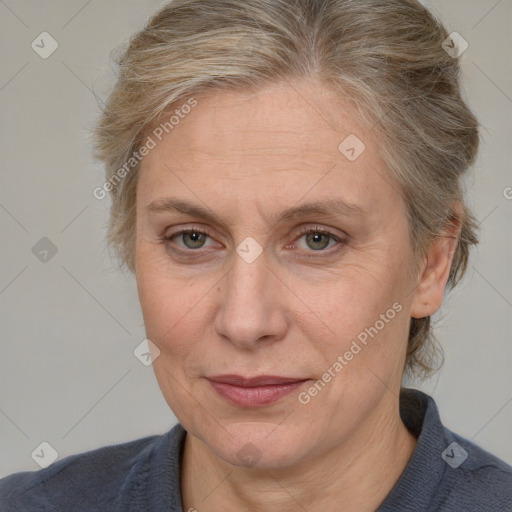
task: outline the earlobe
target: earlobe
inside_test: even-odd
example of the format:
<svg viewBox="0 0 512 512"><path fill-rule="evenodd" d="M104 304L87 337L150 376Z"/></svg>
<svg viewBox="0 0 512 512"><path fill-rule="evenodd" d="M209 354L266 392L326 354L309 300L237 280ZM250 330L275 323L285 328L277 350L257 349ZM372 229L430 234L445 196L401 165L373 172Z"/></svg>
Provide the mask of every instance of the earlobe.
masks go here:
<svg viewBox="0 0 512 512"><path fill-rule="evenodd" d="M453 259L457 247L461 226L460 208L454 208L454 212L457 212L457 217L455 214L449 219L448 224L443 234L435 238L431 243L426 255L420 271L421 273L418 284L414 293L414 298L411 305L411 316L414 318L421 318L433 315L441 306Z"/></svg>

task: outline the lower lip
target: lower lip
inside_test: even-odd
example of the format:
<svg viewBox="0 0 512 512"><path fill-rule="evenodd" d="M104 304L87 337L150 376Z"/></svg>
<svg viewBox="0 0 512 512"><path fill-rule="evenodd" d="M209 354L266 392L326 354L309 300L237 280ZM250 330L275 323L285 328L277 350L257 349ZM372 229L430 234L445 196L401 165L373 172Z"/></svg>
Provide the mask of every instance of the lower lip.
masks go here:
<svg viewBox="0 0 512 512"><path fill-rule="evenodd" d="M252 407L265 406L276 402L294 392L307 381L302 381L271 385L267 385L251 387L246 387L238 386L226 383L217 382L209 381L218 394L230 402L239 406Z"/></svg>

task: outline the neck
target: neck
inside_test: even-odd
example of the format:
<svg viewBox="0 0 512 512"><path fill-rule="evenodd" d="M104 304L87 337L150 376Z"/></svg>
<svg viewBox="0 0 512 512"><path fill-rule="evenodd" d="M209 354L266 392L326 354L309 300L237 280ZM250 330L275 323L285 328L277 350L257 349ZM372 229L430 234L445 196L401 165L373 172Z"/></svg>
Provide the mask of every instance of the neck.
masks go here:
<svg viewBox="0 0 512 512"><path fill-rule="evenodd" d="M219 458L200 440L187 433L182 459L181 486L184 511L215 512L221 510L228 512L244 510L285 512L301 510L339 510L342 503L344 512L356 512L375 511L384 500L398 480L414 450L417 440L408 431L400 419L397 399L391 404L383 404L385 412L379 406L367 420L347 442L333 447L327 453L317 453L295 465L271 471L253 468L237 467Z"/></svg>

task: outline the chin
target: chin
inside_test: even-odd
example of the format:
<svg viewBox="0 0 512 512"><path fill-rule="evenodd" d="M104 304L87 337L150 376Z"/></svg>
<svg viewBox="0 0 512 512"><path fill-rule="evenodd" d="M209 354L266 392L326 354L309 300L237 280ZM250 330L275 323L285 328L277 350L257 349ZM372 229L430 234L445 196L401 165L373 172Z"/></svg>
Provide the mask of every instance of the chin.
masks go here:
<svg viewBox="0 0 512 512"><path fill-rule="evenodd" d="M198 436L216 456L235 466L265 470L273 470L282 469L295 464L306 455L308 447L306 443L311 441L311 436L305 431L301 437L299 432L295 433L291 432L289 426L284 426L269 422L246 421L248 422L234 422L228 425L225 430L217 425L214 435L211 430L202 435Z"/></svg>

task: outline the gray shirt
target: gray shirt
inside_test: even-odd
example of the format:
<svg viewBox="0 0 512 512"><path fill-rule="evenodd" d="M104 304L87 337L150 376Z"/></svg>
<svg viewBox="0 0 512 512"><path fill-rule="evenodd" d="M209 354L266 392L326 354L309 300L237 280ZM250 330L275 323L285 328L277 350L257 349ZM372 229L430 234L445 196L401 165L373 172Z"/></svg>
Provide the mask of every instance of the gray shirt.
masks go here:
<svg viewBox="0 0 512 512"><path fill-rule="evenodd" d="M178 423L167 434L147 437L126 443L104 447L91 451L66 457L39 471L14 473L0 480L0 512L13 512L182 512L180 484L180 463L186 432ZM400 411L403 422L418 439L414 453L400 478L376 512L428 512L432 511L455 512L512 512L512 467L469 441L443 427L434 400L418 390L403 389L400 398Z"/></svg>

